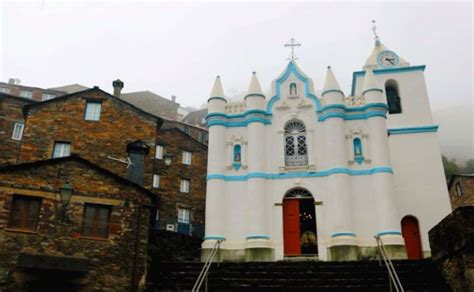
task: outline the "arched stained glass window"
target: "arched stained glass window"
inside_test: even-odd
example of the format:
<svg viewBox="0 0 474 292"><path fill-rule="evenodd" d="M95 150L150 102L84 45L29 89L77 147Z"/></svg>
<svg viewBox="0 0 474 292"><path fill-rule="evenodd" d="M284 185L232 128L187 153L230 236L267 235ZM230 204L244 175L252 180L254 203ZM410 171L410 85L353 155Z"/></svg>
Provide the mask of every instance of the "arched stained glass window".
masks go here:
<svg viewBox="0 0 474 292"><path fill-rule="evenodd" d="M285 129L285 164L288 166L298 166L307 165L308 161L307 156L307 152L306 129L303 123L297 120L292 120L286 124Z"/></svg>

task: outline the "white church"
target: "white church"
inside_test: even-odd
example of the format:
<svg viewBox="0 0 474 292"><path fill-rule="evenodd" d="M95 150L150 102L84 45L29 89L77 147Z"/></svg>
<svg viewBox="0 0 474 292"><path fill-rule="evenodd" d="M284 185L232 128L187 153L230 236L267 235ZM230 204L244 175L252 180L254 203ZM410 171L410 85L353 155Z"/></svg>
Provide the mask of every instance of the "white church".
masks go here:
<svg viewBox="0 0 474 292"><path fill-rule="evenodd" d="M221 239L220 259L226 261L275 261L290 257L313 257L320 260L337 261L373 259L377 250L375 235L379 236L393 258L420 259L431 255L427 232L451 211L437 135L438 126L433 123L424 75L425 66L413 66L394 52L386 48L376 36L375 47L360 71L354 72L351 93L346 95L341 89L332 70L328 67L323 89L301 70L293 58L285 69L272 83L272 96L264 96L255 72L252 76L247 94L242 102L230 102L225 98L221 79L217 77L208 102L209 147L207 185L205 239L202 245L204 255L210 251L217 241Z"/></svg>

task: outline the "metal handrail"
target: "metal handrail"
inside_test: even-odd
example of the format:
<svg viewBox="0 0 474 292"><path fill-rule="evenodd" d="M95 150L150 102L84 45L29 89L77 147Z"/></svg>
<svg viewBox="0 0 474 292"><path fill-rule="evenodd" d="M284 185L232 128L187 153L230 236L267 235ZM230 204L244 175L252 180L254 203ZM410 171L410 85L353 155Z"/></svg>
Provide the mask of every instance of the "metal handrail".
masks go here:
<svg viewBox="0 0 474 292"><path fill-rule="evenodd" d="M394 285L397 292L404 292L404 289L400 281L396 271L391 260L390 259L387 252L382 240L377 234L375 237L379 251L379 255L381 256L388 271L391 282L389 283ZM392 287L390 284L390 288Z"/></svg>
<svg viewBox="0 0 474 292"><path fill-rule="evenodd" d="M219 251L221 242L225 241L223 239L219 239L215 244L208 257L196 281L192 289L192 292L196 292L199 291L204 281L205 279L207 285L207 279L209 270L215 256ZM206 289L207 291L207 286Z"/></svg>

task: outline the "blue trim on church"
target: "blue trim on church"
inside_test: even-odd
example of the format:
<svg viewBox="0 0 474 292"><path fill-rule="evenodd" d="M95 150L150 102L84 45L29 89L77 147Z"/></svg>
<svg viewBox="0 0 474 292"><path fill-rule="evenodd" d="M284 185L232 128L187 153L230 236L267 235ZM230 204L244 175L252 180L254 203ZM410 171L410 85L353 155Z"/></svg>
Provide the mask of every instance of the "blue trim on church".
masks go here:
<svg viewBox="0 0 474 292"><path fill-rule="evenodd" d="M211 236L206 236L205 235L204 240L223 240L227 239L223 236L213 235L209 235Z"/></svg>
<svg viewBox="0 0 474 292"><path fill-rule="evenodd" d="M287 67L283 76L276 80L275 84L276 90L276 95L271 98L267 104L267 113L271 114L273 106L281 97L281 86L283 82L287 80L289 76L293 73L297 79L304 83L305 87L305 96L312 100L315 104L316 109L320 110L321 106L320 101L318 97L310 92L310 79L304 76L298 70L294 62L290 61Z"/></svg>
<svg viewBox="0 0 474 292"><path fill-rule="evenodd" d="M331 238L342 236L347 236L356 237L356 234L351 232L336 232L331 234Z"/></svg>
<svg viewBox="0 0 474 292"><path fill-rule="evenodd" d="M396 68L380 69L373 70L374 75L388 74L391 73L402 73L416 71L424 71L426 67L426 65L422 65L420 66L400 67ZM356 81L357 77L364 76L365 76L365 71L355 71L354 73L353 71L352 85L351 92L351 96L355 96L355 89Z"/></svg>
<svg viewBox="0 0 474 292"><path fill-rule="evenodd" d="M377 232L377 236L390 235L402 235L402 233L398 230L385 230L383 231L382 231L378 233Z"/></svg>
<svg viewBox="0 0 474 292"><path fill-rule="evenodd" d="M341 168L334 168L327 170L318 171L310 172L299 172L277 173L252 172L245 175L235 175L213 174L207 174L207 180L218 179L228 181L246 181L250 179L260 178L263 179L277 179L300 178L325 177L334 174L347 174L352 176L361 175L372 175L376 173L393 173L393 169L390 167L374 167L376 168L358 170L340 167Z"/></svg>
<svg viewBox="0 0 474 292"><path fill-rule="evenodd" d="M268 235L260 234L256 234L254 235L250 235L246 236L246 240L257 239L270 239L270 236Z"/></svg>
<svg viewBox="0 0 474 292"><path fill-rule="evenodd" d="M396 128L392 128L388 129L388 133L392 135L404 134L419 133L433 132L437 132L437 131L439 127L438 125L431 125L429 126L418 126L414 127Z"/></svg>

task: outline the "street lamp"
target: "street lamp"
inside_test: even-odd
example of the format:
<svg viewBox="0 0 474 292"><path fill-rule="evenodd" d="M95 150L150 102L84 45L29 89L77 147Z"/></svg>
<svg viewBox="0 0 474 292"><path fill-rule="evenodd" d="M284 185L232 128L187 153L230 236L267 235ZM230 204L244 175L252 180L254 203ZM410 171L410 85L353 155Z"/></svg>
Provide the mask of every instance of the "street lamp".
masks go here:
<svg viewBox="0 0 474 292"><path fill-rule="evenodd" d="M60 189L59 187L59 192L62 205L62 215L61 220L63 223L66 213L66 208L70 201L74 190L73 189L72 185L68 182L66 182Z"/></svg>
<svg viewBox="0 0 474 292"><path fill-rule="evenodd" d="M173 154L169 153L168 153L164 155L165 164L168 166L171 164L173 156Z"/></svg>

